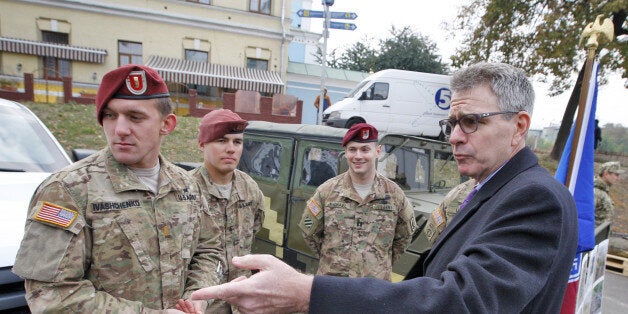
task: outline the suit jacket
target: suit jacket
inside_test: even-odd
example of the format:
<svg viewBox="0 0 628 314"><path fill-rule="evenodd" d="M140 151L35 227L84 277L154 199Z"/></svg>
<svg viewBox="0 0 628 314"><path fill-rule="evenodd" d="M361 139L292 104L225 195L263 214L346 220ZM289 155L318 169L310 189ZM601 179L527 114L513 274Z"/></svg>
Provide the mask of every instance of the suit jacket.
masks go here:
<svg viewBox="0 0 628 314"><path fill-rule="evenodd" d="M312 288L310 306L310 313L354 312L369 313L443 312L454 313L558 313L560 309L577 245L577 212L573 198L567 189L538 164L538 159L531 150L524 148L503 166L476 194L466 206L457 213L434 245L424 264L424 276L394 284L385 281L369 278L352 279L326 276L315 276Z"/></svg>

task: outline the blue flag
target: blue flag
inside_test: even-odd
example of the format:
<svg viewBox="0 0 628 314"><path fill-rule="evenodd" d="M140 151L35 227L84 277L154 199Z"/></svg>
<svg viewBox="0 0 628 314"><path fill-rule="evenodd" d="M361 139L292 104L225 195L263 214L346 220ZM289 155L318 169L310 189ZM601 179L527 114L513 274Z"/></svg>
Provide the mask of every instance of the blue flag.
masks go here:
<svg viewBox="0 0 628 314"><path fill-rule="evenodd" d="M588 251L594 248L595 244L594 217L595 206L594 197L594 139L596 103L598 90L597 75L599 64L596 62L593 67L586 107L581 130L575 130L576 126L573 126L566 144L554 178L565 184L571 158L572 145L578 145L571 176L570 183L568 187L574 197L578 212L578 227L579 231L578 252ZM580 132L578 143L573 143L574 135L576 131Z"/></svg>
<svg viewBox="0 0 628 314"><path fill-rule="evenodd" d="M599 63L595 62L593 66L581 127L578 131L575 124L572 128L556 171L555 178L564 184L566 184L573 144L577 148L571 172L570 182L567 186L574 197L578 213L578 229L579 233L577 253L575 257L561 309L561 314L571 314L576 312L576 303L578 296L581 267L582 252L591 251L595 246L595 240L594 213L595 209L594 188L594 147L595 117L598 87L597 78ZM577 143L573 143L576 132L579 134Z"/></svg>

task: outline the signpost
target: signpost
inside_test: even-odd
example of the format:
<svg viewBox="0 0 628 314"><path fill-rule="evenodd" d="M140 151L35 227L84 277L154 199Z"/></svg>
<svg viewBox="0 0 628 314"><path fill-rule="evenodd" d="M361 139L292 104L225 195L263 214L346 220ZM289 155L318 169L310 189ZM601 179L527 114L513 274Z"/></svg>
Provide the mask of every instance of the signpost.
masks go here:
<svg viewBox="0 0 628 314"><path fill-rule="evenodd" d="M354 31L357 27L354 23L332 22L329 19L337 19L354 20L357 18L357 14L353 12L329 12L329 6L333 5L334 0L322 0L322 4L324 8L324 11L301 9L296 12L299 17L310 18L324 18L323 42L322 55L321 82L319 101L319 108L317 114L317 124L322 124L323 111L325 95L324 94L326 71L326 62L327 39L329 36L329 28Z"/></svg>
<svg viewBox="0 0 628 314"><path fill-rule="evenodd" d="M358 27L356 25L352 23L336 22L330 22L330 23L329 27L333 29L353 30L354 30Z"/></svg>

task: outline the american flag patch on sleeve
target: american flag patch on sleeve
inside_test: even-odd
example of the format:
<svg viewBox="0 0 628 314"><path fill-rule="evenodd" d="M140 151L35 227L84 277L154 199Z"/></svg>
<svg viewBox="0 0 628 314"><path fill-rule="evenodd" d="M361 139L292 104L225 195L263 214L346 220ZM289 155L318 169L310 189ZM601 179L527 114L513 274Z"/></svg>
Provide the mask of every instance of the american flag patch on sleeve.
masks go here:
<svg viewBox="0 0 628 314"><path fill-rule="evenodd" d="M320 205L316 202L310 199L307 203L307 207L312 215L315 217L317 217L320 213Z"/></svg>
<svg viewBox="0 0 628 314"><path fill-rule="evenodd" d="M47 202L43 202L40 208L34 218L36 220L55 225L65 228L69 227L74 221L79 214L75 211Z"/></svg>

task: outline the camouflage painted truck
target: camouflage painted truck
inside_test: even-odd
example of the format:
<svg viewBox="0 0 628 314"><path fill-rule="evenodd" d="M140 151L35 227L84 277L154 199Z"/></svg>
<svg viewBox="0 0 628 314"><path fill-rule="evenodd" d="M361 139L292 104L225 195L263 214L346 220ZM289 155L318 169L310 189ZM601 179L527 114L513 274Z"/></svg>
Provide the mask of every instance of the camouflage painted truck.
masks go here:
<svg viewBox="0 0 628 314"><path fill-rule="evenodd" d="M309 273L315 273L319 261L305 242L298 224L307 201L322 182L347 170L347 162L343 155L341 140L347 130L325 126L296 124L280 124L253 120L245 130L243 155L238 168L253 176L265 195L266 216L262 230L258 233L253 246L253 252L275 255L296 268ZM393 267L393 281L400 281L415 263L430 246L422 231L429 216L450 189L461 182L449 143L414 136L380 133L380 143L383 149L378 162L378 171L399 184L413 204L418 227L408 250Z"/></svg>

